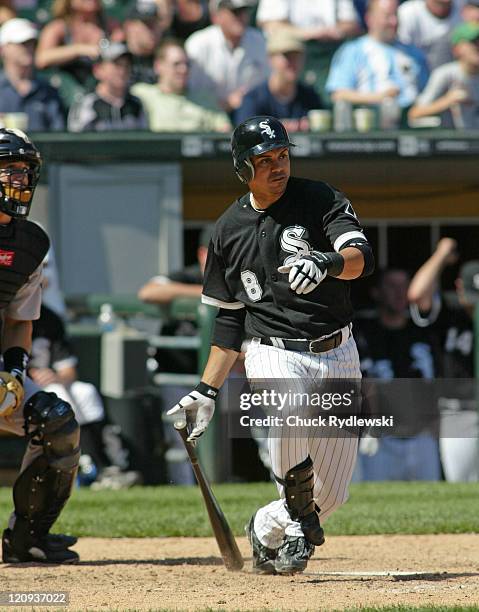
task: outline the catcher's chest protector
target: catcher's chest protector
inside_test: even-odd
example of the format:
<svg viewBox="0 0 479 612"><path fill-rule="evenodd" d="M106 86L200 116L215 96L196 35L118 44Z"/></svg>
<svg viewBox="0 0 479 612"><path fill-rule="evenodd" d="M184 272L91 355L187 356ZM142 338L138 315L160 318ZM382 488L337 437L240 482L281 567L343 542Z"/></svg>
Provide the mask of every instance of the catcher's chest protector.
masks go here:
<svg viewBox="0 0 479 612"><path fill-rule="evenodd" d="M29 277L43 261L49 249L49 239L46 233L36 224L27 220L13 219L8 225L0 226L0 310L6 308L19 290L27 281Z"/></svg>

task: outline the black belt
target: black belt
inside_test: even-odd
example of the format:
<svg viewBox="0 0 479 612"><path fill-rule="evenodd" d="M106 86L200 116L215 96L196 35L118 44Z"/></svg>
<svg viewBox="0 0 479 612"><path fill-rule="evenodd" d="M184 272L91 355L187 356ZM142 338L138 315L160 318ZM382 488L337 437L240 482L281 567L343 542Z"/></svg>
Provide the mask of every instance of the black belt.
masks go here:
<svg viewBox="0 0 479 612"><path fill-rule="evenodd" d="M287 350L303 352L310 352L314 354L326 352L339 347L342 342L342 331L340 330L327 338L312 340L300 339L296 340L279 338L273 338L267 337L261 338L261 343L269 346L273 346Z"/></svg>

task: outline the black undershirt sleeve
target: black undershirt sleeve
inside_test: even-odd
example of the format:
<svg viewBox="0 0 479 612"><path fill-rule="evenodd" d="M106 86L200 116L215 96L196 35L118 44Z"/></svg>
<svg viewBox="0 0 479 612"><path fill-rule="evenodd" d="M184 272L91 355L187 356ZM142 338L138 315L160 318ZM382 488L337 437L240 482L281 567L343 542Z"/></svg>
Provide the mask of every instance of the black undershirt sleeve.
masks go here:
<svg viewBox="0 0 479 612"><path fill-rule="evenodd" d="M246 310L243 308L237 310L225 309L220 309L216 318L212 339L212 344L239 352L244 338L244 325Z"/></svg>

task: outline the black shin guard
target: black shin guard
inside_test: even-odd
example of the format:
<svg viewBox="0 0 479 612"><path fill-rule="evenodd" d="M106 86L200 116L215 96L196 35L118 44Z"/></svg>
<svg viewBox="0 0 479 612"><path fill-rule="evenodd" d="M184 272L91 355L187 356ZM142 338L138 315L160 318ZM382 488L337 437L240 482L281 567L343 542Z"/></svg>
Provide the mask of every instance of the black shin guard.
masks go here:
<svg viewBox="0 0 479 612"><path fill-rule="evenodd" d="M318 546L324 543L324 533L319 521L318 514L319 509L315 504L313 496L313 486L314 482L313 465L309 455L306 460L291 469L287 472L284 480L275 476L276 480L285 488L286 506L292 519L299 522L305 537L310 543Z"/></svg>
<svg viewBox="0 0 479 612"><path fill-rule="evenodd" d="M69 497L75 479L80 455L79 440L79 427L76 421L71 407L52 393L38 392L25 405L26 431L32 443L43 447L43 454L38 457L20 474L15 483L13 491L16 518L13 530L13 537L16 546L29 546L32 542L45 536L59 515Z"/></svg>

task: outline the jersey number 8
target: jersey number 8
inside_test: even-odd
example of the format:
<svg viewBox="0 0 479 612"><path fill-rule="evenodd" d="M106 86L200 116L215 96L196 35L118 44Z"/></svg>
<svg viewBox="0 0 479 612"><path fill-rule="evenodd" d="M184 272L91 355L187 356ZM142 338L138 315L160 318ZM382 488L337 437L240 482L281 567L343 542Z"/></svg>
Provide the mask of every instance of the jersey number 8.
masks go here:
<svg viewBox="0 0 479 612"><path fill-rule="evenodd" d="M241 273L241 279L246 292L248 296L251 301L256 302L260 300L262 296L262 289L254 272L246 270Z"/></svg>

